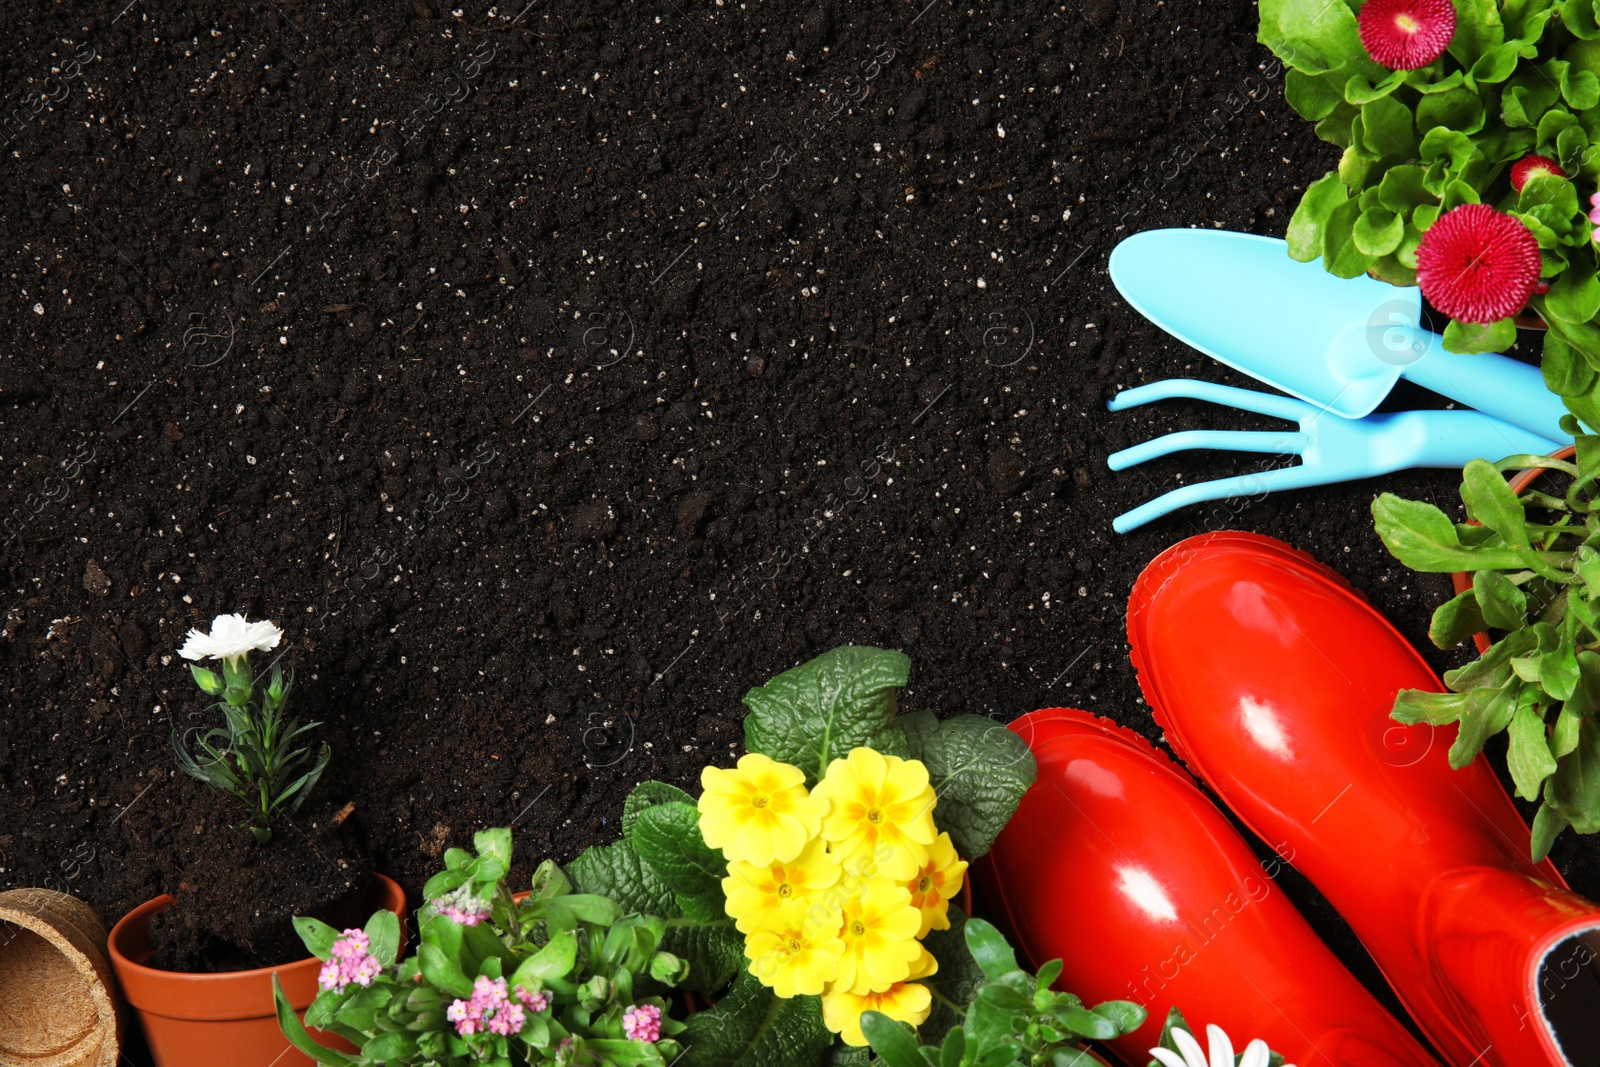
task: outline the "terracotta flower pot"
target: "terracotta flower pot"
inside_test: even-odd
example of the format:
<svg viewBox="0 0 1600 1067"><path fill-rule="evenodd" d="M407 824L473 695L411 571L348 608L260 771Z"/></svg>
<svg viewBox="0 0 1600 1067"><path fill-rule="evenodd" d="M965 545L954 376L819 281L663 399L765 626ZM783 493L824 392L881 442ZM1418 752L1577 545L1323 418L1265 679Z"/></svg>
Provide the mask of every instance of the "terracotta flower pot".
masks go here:
<svg viewBox="0 0 1600 1067"><path fill-rule="evenodd" d="M145 965L152 953L148 932L149 917L173 904L171 895L161 895L130 912L111 931L109 946L113 966L128 1002L135 1008L157 1067L308 1067L314 1062L291 1047L276 1021L272 984L276 972L289 1001L301 1016L315 997L321 961L312 956L289 964L228 973L192 974L161 970ZM396 882L379 874L378 904L404 919L405 894ZM353 1048L332 1033L312 1031L323 1044L353 1052ZM400 952L404 952L404 927L402 923Z"/></svg>
<svg viewBox="0 0 1600 1067"><path fill-rule="evenodd" d="M1512 491L1520 495L1533 481L1546 472L1546 468L1530 468L1519 472L1509 482ZM1459 595L1472 587L1472 572L1454 572L1451 577L1455 593ZM1479 632L1473 636L1480 655L1487 653L1492 644L1488 634ZM1575 446L1568 446L1551 454L1551 458L1562 460L1570 460L1575 454ZM1473 525L1481 525L1474 520L1468 520Z"/></svg>
<svg viewBox="0 0 1600 1067"><path fill-rule="evenodd" d="M71 895L46 889L28 888L0 893L0 1067L113 1067L119 1059L121 1025L113 993L112 971L106 955L107 936L102 921L91 906Z"/></svg>

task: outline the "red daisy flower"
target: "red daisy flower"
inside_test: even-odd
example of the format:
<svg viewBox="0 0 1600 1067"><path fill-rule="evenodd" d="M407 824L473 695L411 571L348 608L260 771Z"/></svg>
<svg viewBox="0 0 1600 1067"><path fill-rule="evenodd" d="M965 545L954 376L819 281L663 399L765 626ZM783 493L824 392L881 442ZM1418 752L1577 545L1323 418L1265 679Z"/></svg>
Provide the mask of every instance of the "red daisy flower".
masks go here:
<svg viewBox="0 0 1600 1067"><path fill-rule="evenodd" d="M1541 261L1537 239L1520 221L1485 204L1463 204L1442 215L1422 237L1417 250L1417 277L1423 295L1441 312L1463 322L1483 324L1495 322L1521 310L1538 283Z"/></svg>
<svg viewBox="0 0 1600 1067"><path fill-rule="evenodd" d="M1510 182L1515 192L1520 193L1528 179L1538 173L1546 173L1565 178L1567 174L1556 162L1546 157L1530 153L1513 165L1510 172Z"/></svg>
<svg viewBox="0 0 1600 1067"><path fill-rule="evenodd" d="M1359 34L1364 47L1376 63L1394 69L1415 69L1428 65L1444 53L1454 34L1457 16L1451 0L1366 0L1358 14Z"/></svg>

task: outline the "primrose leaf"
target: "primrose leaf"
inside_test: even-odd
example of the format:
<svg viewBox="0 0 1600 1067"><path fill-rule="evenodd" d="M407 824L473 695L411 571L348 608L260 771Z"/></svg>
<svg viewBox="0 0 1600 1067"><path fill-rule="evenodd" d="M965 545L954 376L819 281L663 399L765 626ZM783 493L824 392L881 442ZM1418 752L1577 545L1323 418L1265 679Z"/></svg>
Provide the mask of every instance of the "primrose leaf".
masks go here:
<svg viewBox="0 0 1600 1067"><path fill-rule="evenodd" d="M958 853L969 861L986 854L1038 774L1035 759L1026 741L1008 728L983 716L960 715L941 721L927 711L900 717L911 756L925 764L937 799L934 816L938 828L949 833Z"/></svg>
<svg viewBox="0 0 1600 1067"><path fill-rule="evenodd" d="M657 781L645 781L636 786L625 800L621 823L621 832L624 838L629 836L640 812L652 806L672 802L680 802L692 805L696 803L695 798L676 786Z"/></svg>
<svg viewBox="0 0 1600 1067"><path fill-rule="evenodd" d="M903 732L896 722L897 691L907 683L911 661L902 653L865 646L846 646L829 651L779 675L765 685L748 692L742 702L750 709L744 724L747 749L802 768L810 785L822 776L833 759L844 757L856 747L870 747L882 753L905 757L908 753Z"/></svg>
<svg viewBox="0 0 1600 1067"><path fill-rule="evenodd" d="M678 897L721 904L724 900L720 882L727 874L727 864L721 852L710 848L705 842L699 828L699 814L696 806L676 800L639 811L629 838L641 858Z"/></svg>
<svg viewBox="0 0 1600 1067"><path fill-rule="evenodd" d="M666 919L661 948L688 963L690 977L680 985L692 991L714 993L723 989L744 964L744 937L736 929L733 921L724 914L702 918L681 917Z"/></svg>
<svg viewBox="0 0 1600 1067"><path fill-rule="evenodd" d="M820 998L806 995L782 1000L749 973L741 970L730 992L711 1009L691 1015L679 1040L685 1049L679 1062L685 1067L737 1067L756 1063L765 1067L814 1067L833 1043L834 1036L823 1023Z"/></svg>
<svg viewBox="0 0 1600 1067"><path fill-rule="evenodd" d="M645 864L628 838L624 838L609 845L591 847L567 865L567 874L580 892L606 895L617 902L624 910L670 918L678 916L681 912L673 893L651 866Z"/></svg>

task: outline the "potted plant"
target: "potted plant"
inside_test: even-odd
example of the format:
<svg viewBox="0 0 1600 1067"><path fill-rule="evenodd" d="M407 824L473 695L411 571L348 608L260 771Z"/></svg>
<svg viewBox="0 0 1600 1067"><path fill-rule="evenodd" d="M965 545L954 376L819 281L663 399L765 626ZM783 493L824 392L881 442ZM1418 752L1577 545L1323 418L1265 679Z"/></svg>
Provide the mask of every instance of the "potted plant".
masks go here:
<svg viewBox="0 0 1600 1067"><path fill-rule="evenodd" d="M305 1011L315 997L320 961L309 956L277 964L238 967L238 950L207 972L198 964L185 966L173 940L193 931L182 924L190 910L168 893L135 908L112 928L108 952L125 997L136 1011L158 1067L184 1067L225 1062L252 1067L308 1062L293 1054L279 1031L273 999L274 983L279 984L295 1010ZM317 723L301 724L285 713L292 685L275 665L269 682L262 686L253 675L248 654L277 647L283 634L272 622L248 622L240 615L219 616L208 633L191 631L180 653L186 660L221 659L221 675L193 663L191 673L203 692L217 698L224 724L201 732L191 753L188 738L174 731L173 740L179 766L190 775L243 803L243 818L230 831L235 837L212 851L271 852L264 862L275 867L301 852L298 839L274 838L274 827L302 807L330 758L326 744L314 755L301 739ZM363 881L335 871L324 875L331 911L378 906L393 918L405 910L404 892L382 874ZM239 900L236 907L257 909L257 903ZM260 922L265 927L279 916L265 915Z"/></svg>
<svg viewBox="0 0 1600 1067"><path fill-rule="evenodd" d="M1447 693L1401 690L1392 716L1401 723L1459 724L1448 758L1457 769L1473 761L1491 735L1508 733L1507 763L1520 798L1541 802L1533 822L1532 859L1543 860L1559 833L1570 826L1582 834L1600 831L1600 620L1595 616L1600 603L1600 436L1578 433L1573 458L1514 456L1495 464L1475 459L1464 469L1460 493L1469 522L1455 523L1434 505L1382 493L1372 505L1377 530L1389 552L1414 571L1470 574L1457 595L1434 611L1429 637L1440 648L1450 648L1477 634L1490 633L1475 661L1444 674ZM1541 471L1565 475L1565 490L1534 483ZM1527 469L1508 486L1504 471Z"/></svg>
<svg viewBox="0 0 1600 1067"><path fill-rule="evenodd" d="M1550 327L1543 340L1544 380L1587 424L1600 427L1600 281L1594 237L1600 202L1592 187L1600 172L1600 23L1589 0L1453 3L1449 0L1387 0L1326 4L1321 0L1262 0L1258 38L1289 67L1283 86L1287 102L1344 152L1337 169L1307 188L1286 232L1291 256L1304 262L1320 257L1329 272L1345 278L1366 272L1398 286L1420 285L1423 295L1450 321L1444 332L1445 348L1458 352L1504 351L1516 341L1515 315L1529 307Z"/></svg>
<svg viewBox="0 0 1600 1067"><path fill-rule="evenodd" d="M836 1063L867 1063L862 1014L875 1010L914 1025L929 1043L941 1040L972 1001L975 967L962 936L967 915L950 901L963 890L966 861L984 854L1035 778L1034 758L1024 742L997 722L968 714L940 721L930 713L899 714L897 692L907 682L910 662L898 651L844 646L785 672L746 695L745 752L733 768L705 767L698 798L666 783L644 782L628 798L622 816L622 840L581 854L567 869L580 889L615 897L627 907L667 917L666 947L691 964L685 988L716 997L715 1007L686 1019L683 1067L731 1067L736 1064L809 1065L830 1054Z"/></svg>
<svg viewBox="0 0 1600 1067"><path fill-rule="evenodd" d="M350 1054L313 1041L282 989L275 989L279 1025L293 1046L319 1063L347 1067L377 1063L414 1065L519 1064L595 1065L599 1067L663 1067L677 1059L683 1023L670 1017L668 1003L660 994L688 977L688 964L660 948L666 929L665 919L629 913L607 896L574 893L569 878L550 860L536 870L530 891L513 895L506 884L513 849L510 829L494 829L475 835L476 856L458 848L446 852L446 868L426 884L418 954L399 963L398 922L392 914L379 911L363 929L338 930L311 918L296 920L307 948L322 962L318 994L304 1022L349 1041Z"/></svg>

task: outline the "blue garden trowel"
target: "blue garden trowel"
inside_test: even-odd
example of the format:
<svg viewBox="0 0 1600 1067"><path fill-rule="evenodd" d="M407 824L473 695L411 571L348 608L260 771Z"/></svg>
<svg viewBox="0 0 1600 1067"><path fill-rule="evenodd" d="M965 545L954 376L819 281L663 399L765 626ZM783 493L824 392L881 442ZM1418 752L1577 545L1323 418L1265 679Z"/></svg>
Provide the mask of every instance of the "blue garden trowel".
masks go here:
<svg viewBox="0 0 1600 1067"><path fill-rule="evenodd" d="M1121 242L1110 255L1109 270L1115 286L1134 308L1168 333L1234 369L1346 419L1369 416L1401 377L1550 441L1571 442L1558 423L1567 409L1546 387L1539 369L1498 354L1458 354L1445 351L1441 336L1421 326L1421 296L1416 288L1400 288L1364 276L1345 280L1327 273L1319 262L1301 263L1290 258L1283 240L1219 230L1163 229L1138 233Z"/></svg>

